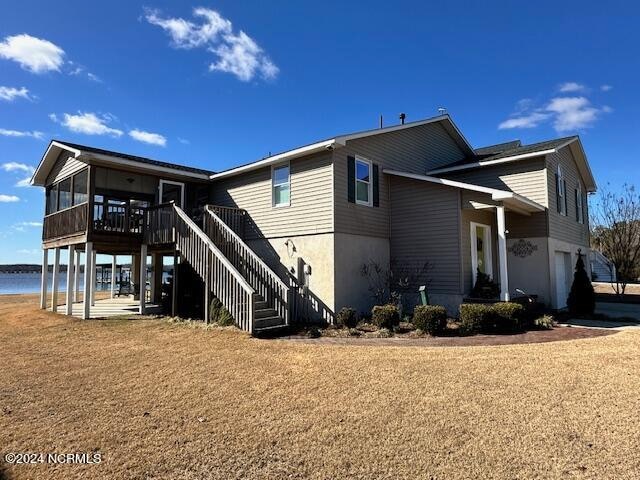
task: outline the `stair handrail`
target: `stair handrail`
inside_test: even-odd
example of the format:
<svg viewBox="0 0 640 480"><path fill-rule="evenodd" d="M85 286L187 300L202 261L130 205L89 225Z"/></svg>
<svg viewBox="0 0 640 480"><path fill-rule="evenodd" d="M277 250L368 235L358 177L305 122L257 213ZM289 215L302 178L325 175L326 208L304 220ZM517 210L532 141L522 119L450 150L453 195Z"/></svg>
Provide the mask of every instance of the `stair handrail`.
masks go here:
<svg viewBox="0 0 640 480"><path fill-rule="evenodd" d="M261 275L257 275L252 272L247 272L248 280L257 293L261 294L267 303L273 303L275 309L277 313L284 321L285 325L289 325L290 319L291 293L290 287L245 243L243 239L220 218L213 210L212 205L207 205L205 210L218 227L229 237L233 240L236 248L236 252L242 261L247 262L253 262L258 268L253 270L258 270L268 278L265 278ZM204 227L206 232L207 223L205 219Z"/></svg>
<svg viewBox="0 0 640 480"><path fill-rule="evenodd" d="M213 256L207 256L207 265L203 272L198 270L201 265L192 265L203 279L209 278L205 283L232 315L240 328L253 332L254 316L255 311L253 295L257 292L240 273L213 242L180 207L174 204L173 208L176 214L176 220L180 219L198 238L208 249ZM238 292L222 275L222 273L216 263L232 276L233 280L245 292L245 303L238 298ZM176 221L174 225L175 231L175 242L178 247L182 241L179 237L181 232ZM244 305L249 306L244 313L241 308ZM180 252L186 257L191 252Z"/></svg>

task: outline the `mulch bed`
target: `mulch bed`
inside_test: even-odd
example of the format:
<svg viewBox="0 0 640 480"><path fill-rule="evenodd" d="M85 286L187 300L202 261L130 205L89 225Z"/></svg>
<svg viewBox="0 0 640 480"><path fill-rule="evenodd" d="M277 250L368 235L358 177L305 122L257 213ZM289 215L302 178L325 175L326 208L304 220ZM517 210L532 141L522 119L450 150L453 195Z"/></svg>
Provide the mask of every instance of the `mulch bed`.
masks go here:
<svg viewBox="0 0 640 480"><path fill-rule="evenodd" d="M549 330L539 330L516 334L494 335L480 335L461 337L431 337L411 338L401 337L379 338L343 337L328 337L310 338L304 335L295 335L279 338L284 340L321 345L340 345L351 346L355 345L370 346L445 347L476 346L490 346L540 343L593 338L614 334L616 331L575 327L564 327L560 326Z"/></svg>

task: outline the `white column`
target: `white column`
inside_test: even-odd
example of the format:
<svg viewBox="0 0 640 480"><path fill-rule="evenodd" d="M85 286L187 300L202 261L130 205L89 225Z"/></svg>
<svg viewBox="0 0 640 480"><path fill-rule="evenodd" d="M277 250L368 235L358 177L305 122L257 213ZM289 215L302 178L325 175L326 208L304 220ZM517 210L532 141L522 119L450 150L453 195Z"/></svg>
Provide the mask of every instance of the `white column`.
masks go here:
<svg viewBox="0 0 640 480"><path fill-rule="evenodd" d="M157 265L157 255L152 253L151 258L152 274L150 284L150 295L151 303L155 302L155 284Z"/></svg>
<svg viewBox="0 0 640 480"><path fill-rule="evenodd" d="M176 318L178 310L177 308L178 276L178 255L177 250L174 250L173 262L172 283L172 316Z"/></svg>
<svg viewBox="0 0 640 480"><path fill-rule="evenodd" d="M504 301L510 301L508 278L507 254L506 239L506 227L504 206L501 205L496 207L498 238L498 253L500 277L500 284L501 290L500 295L500 299Z"/></svg>
<svg viewBox="0 0 640 480"><path fill-rule="evenodd" d="M72 311L74 291L74 268L75 246L71 244L68 249L67 276L66 308L66 315L72 315Z"/></svg>
<svg viewBox="0 0 640 480"><path fill-rule="evenodd" d="M112 261L111 276L111 296L112 300L115 296L116 284L116 278L117 256L113 255Z"/></svg>
<svg viewBox="0 0 640 480"><path fill-rule="evenodd" d="M210 267L211 263L209 259L209 251L208 249L205 255L207 264L205 269L204 294L204 311L205 323L209 325L210 319L209 305L210 299L209 293L210 291Z"/></svg>
<svg viewBox="0 0 640 480"><path fill-rule="evenodd" d="M73 302L79 302L80 284L81 259L81 251L76 249L75 256L74 281Z"/></svg>
<svg viewBox="0 0 640 480"><path fill-rule="evenodd" d="M140 301L139 312L141 315L145 314L146 290L146 284L147 262L147 247L146 243L141 245L140 262L139 274L140 276L140 293L139 297Z"/></svg>
<svg viewBox="0 0 640 480"><path fill-rule="evenodd" d="M91 267L93 255L93 247L92 242L86 242L85 251L84 285L83 306L83 319L90 319L91 296L91 292L92 272L91 274L92 267Z"/></svg>
<svg viewBox="0 0 640 480"><path fill-rule="evenodd" d="M95 306L96 279L97 271L96 273L97 267L96 260L97 254L96 250L92 250L91 261L91 269L90 294L90 298L91 306Z"/></svg>
<svg viewBox="0 0 640 480"><path fill-rule="evenodd" d="M58 297L59 275L60 248L54 248L54 264L53 269L52 292L52 310L54 313L57 312Z"/></svg>
<svg viewBox="0 0 640 480"><path fill-rule="evenodd" d="M48 276L48 249L43 248L42 255L42 263L41 284L40 307L42 309L46 309L47 305Z"/></svg>

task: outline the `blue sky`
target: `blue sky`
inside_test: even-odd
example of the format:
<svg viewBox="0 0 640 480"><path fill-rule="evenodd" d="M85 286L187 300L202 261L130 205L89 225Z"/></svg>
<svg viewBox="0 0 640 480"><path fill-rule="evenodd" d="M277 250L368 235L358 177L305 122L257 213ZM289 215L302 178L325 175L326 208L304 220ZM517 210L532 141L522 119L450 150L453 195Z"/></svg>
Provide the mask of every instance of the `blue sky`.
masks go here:
<svg viewBox="0 0 640 480"><path fill-rule="evenodd" d="M638 58L640 7L631 3L601 2L466 2L464 8L452 2L251 2L222 1L194 3L171 1L49 2L24 0L4 10L0 19L0 241L0 263L37 262L43 205L41 189L19 186L38 162L51 137L217 170L344 132L376 127L381 113L387 124L394 124L402 111L409 121L436 115L438 107L445 107L474 147L520 138L526 143L579 133L599 184L630 182L640 186L638 134Z"/></svg>

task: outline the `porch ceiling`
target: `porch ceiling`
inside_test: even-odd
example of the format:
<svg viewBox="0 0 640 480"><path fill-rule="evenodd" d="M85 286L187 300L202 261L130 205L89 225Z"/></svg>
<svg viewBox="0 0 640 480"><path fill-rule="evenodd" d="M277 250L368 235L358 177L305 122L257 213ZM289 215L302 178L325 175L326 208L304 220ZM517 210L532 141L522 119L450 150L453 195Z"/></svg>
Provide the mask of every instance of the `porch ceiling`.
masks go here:
<svg viewBox="0 0 640 480"><path fill-rule="evenodd" d="M394 170L384 169L383 172L388 175L412 179L429 183L442 185L467 191L485 194L491 203L478 202L478 206L473 208L487 208L491 207L493 202L503 205L509 210L525 215L529 215L533 213L544 211L545 207L527 198L513 192L502 190L436 177L405 172Z"/></svg>

